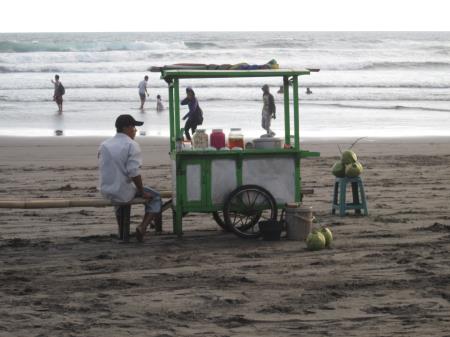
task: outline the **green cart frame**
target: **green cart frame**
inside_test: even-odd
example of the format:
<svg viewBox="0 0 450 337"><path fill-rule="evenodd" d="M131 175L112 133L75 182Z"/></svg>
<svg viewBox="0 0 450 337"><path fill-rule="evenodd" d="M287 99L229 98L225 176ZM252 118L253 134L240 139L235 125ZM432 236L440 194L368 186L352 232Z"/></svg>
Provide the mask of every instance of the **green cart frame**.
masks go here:
<svg viewBox="0 0 450 337"><path fill-rule="evenodd" d="M288 69L260 70L217 70L161 69L161 78L168 83L169 96L170 138L170 153L172 165L172 192L173 232L178 235L183 234L182 221L183 215L189 212L212 213L217 223L227 230L231 230L243 238L259 237L258 221L266 219L277 220L277 210L285 207L286 202L300 202L302 198L301 175L301 158L317 157L321 154L300 149L299 132L299 115L298 76L311 74L309 69L296 70ZM177 140L182 139L182 131L180 127L180 96L179 92L181 79L246 78L248 77L282 77L284 86L284 143L290 145L284 148L204 151L206 150L180 150L177 146ZM292 88L293 116L293 145L291 137L291 121L290 88ZM208 112L206 112L204 121L208 121Z"/></svg>

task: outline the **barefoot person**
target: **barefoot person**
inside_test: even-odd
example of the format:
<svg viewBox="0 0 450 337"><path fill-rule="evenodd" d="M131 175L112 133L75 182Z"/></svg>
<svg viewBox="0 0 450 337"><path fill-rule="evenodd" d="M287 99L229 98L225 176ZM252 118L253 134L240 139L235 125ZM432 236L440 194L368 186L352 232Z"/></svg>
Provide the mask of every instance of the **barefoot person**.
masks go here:
<svg viewBox="0 0 450 337"><path fill-rule="evenodd" d="M63 96L65 93L65 89L59 79L59 75L57 73L54 77L54 81L52 78L51 82L54 84L54 92L53 99L56 103L57 104L59 113L63 113Z"/></svg>
<svg viewBox="0 0 450 337"><path fill-rule="evenodd" d="M100 193L107 199L113 202L128 202L137 196L149 199L145 206L145 214L141 223L136 229L136 237L138 241L142 242L148 226L159 214L161 210L161 198L159 192L143 185L140 169L142 164L142 159L140 147L134 140L137 131L135 127L143 125L143 122L137 121L130 115L120 115L116 120L115 125L117 132L115 136L103 142L100 146L98 153L100 176ZM118 207L116 207L116 212L118 211Z"/></svg>
<svg viewBox="0 0 450 337"><path fill-rule="evenodd" d="M161 96L158 93L157 97L157 101L156 110L159 112L164 110L164 107Z"/></svg>
<svg viewBox="0 0 450 337"><path fill-rule="evenodd" d="M263 129L265 129L268 136L274 136L275 134L270 128L272 118L275 119L276 117L276 108L273 95L270 93L269 86L266 84L261 88L263 92L263 101L262 118L262 122L261 124Z"/></svg>
<svg viewBox="0 0 450 337"><path fill-rule="evenodd" d="M141 104L140 109L143 110L146 99L146 95L148 97L149 95L147 91L148 78L147 74L142 81L138 84L138 90L140 98Z"/></svg>

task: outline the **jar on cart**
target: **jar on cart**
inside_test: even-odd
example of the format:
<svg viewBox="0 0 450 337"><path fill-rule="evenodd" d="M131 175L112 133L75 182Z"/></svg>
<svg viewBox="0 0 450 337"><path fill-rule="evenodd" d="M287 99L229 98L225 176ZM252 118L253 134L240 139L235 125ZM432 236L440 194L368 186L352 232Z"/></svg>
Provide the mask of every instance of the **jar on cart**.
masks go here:
<svg viewBox="0 0 450 337"><path fill-rule="evenodd" d="M224 134L222 129L213 129L211 134L210 137L210 141L211 147L213 147L217 149L221 149L221 148L225 147L225 134Z"/></svg>
<svg viewBox="0 0 450 337"><path fill-rule="evenodd" d="M197 129L193 137L193 147L197 149L204 149L208 147L208 136L205 131L205 129Z"/></svg>
<svg viewBox="0 0 450 337"><path fill-rule="evenodd" d="M243 149L244 149L244 137L241 131L241 128L231 128L230 131L228 138L228 147L231 149L237 147Z"/></svg>

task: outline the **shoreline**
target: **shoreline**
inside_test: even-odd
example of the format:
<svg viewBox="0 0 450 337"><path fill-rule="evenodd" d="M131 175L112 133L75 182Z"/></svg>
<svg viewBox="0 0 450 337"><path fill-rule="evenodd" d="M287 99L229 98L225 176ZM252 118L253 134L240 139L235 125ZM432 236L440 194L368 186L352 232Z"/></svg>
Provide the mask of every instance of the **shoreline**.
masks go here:
<svg viewBox="0 0 450 337"><path fill-rule="evenodd" d="M110 137L53 137L0 137L0 156L3 167L9 163L20 162L24 165L38 165L50 167L55 166L97 166L97 150L102 141ZM353 148L363 159L366 153L379 156L414 155L414 154L435 155L450 153L450 137L419 137L415 138L369 138L361 139ZM167 137L140 136L135 139L140 144L145 165L170 164L169 147L169 141ZM340 138L336 139L330 138L321 138L319 139L301 139L301 145L302 149L321 152L321 157L338 157L341 149L345 149L355 142L354 138L348 139Z"/></svg>
<svg viewBox="0 0 450 337"><path fill-rule="evenodd" d="M360 142L412 142L426 142L430 141L441 142L450 142L450 136L433 136L409 136L387 137L329 137L325 136L317 137L300 137L300 141L308 143L315 142L321 142L336 141L343 142L354 141L359 138L361 138ZM5 141L10 139L29 140L46 140L50 141L54 139L62 140L67 139L80 139L78 140L106 139L112 136L55 136L19 136L11 135L13 136L0 135L0 146ZM136 140L144 140L148 139L155 140L168 140L169 136L141 136L137 134L136 136ZM280 136L279 138L284 138Z"/></svg>

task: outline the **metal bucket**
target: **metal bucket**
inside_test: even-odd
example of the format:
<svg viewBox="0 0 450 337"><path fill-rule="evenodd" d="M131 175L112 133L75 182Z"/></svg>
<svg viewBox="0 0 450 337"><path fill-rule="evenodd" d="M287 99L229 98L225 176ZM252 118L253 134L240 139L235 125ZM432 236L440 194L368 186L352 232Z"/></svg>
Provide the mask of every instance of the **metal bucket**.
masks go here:
<svg viewBox="0 0 450 337"><path fill-rule="evenodd" d="M290 240L305 241L312 229L312 223L314 218L312 212L312 206L301 206L299 207L288 207L285 209L286 213L285 218L287 238Z"/></svg>

